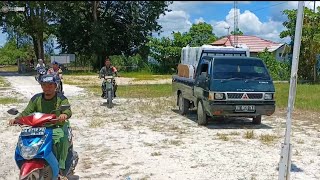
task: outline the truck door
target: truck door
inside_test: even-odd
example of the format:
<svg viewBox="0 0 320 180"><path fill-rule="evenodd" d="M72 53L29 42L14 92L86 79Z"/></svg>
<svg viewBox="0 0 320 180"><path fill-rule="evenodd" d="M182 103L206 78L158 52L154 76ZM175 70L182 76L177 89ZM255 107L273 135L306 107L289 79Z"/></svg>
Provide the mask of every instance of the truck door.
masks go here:
<svg viewBox="0 0 320 180"><path fill-rule="evenodd" d="M209 67L211 62L207 60L202 59L198 66L195 81L194 91L194 95L195 97L199 97L202 99L207 99L209 95L209 91L210 73L210 67Z"/></svg>

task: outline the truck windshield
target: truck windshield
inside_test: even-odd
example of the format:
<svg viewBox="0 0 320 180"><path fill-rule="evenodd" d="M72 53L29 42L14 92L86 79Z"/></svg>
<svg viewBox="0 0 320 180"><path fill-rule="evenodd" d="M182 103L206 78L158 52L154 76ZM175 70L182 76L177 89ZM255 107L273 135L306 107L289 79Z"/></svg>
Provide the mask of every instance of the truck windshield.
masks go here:
<svg viewBox="0 0 320 180"><path fill-rule="evenodd" d="M270 77L268 72L267 69L262 61L262 60L240 59L214 59L212 70L212 75L214 79L251 79L270 80Z"/></svg>

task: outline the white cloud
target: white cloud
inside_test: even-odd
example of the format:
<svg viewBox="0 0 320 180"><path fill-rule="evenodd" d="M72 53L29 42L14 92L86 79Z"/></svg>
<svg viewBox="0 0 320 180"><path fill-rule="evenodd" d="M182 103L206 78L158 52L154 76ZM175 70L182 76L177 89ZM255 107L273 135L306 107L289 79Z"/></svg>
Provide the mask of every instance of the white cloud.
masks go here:
<svg viewBox="0 0 320 180"><path fill-rule="evenodd" d="M292 9L297 9L298 7L298 1L285 1L281 2L275 2L274 5L276 6L271 7L270 10L272 20L277 21L285 21L287 16L283 15L283 11L287 9L291 10ZM305 7L309 7L308 8L313 10L314 6L314 1L304 1L304 3ZM317 11L317 7L320 6L320 1L316 1L316 13ZM280 4L281 3L283 4ZM278 4L280 5L277 5Z"/></svg>
<svg viewBox="0 0 320 180"><path fill-rule="evenodd" d="M195 19L195 24L197 24L205 22L205 20L201 17L197 19Z"/></svg>
<svg viewBox="0 0 320 180"><path fill-rule="evenodd" d="M271 10L271 15L267 21L263 22L252 12L246 9L242 14L238 8L235 13L238 15L238 25L240 30L246 35L252 35L277 42L288 42L291 40L288 38L281 39L279 36L280 34L285 28L282 24L284 15L283 17L281 10L288 9L292 9L297 8L298 2L286 1L281 2L277 2L271 3L270 12ZM204 4L202 3L234 3L232 2L222 1L216 2L218 1L173 1L175 2L168 7L173 11L167 12L165 16L161 16L158 21L162 26L163 33L161 33L160 37L172 37L171 34L173 31L178 32L187 32L190 28L192 26L192 22L197 23L201 22L205 22L204 18L200 16L194 19L190 19L190 16L188 12L192 12L194 14L200 14L201 10L202 9L197 7ZM213 31L217 37L227 35L229 29L229 33L234 30L234 11L235 10L231 9L223 21L212 20L209 22L213 27ZM306 1L305 4L308 8L313 7L313 2ZM318 1L316 5L320 4ZM250 3L249 1L244 3Z"/></svg>
<svg viewBox="0 0 320 180"><path fill-rule="evenodd" d="M237 8L236 13L238 17L238 26L240 30L245 34L243 35L252 35L260 37L269 40L277 42L288 42L288 38L282 39L280 39L279 35L281 31L285 29L282 24L282 22L276 21L271 20L271 18L266 22L261 22L259 18L253 13L248 10L244 11L241 15L239 8L238 10ZM218 36L223 36L228 34L226 27L229 26L230 28L230 32L234 30L234 9L231 9L226 17L226 21L212 21L211 24L213 25L213 29L214 33Z"/></svg>
<svg viewBox="0 0 320 180"><path fill-rule="evenodd" d="M189 16L186 12L179 10L180 11L175 11L167 12L165 16L161 15L158 21L162 28L163 33L160 34L161 38L163 36L167 37L172 35L171 34L173 31L178 32L178 31L182 33L185 32L189 31L189 30L192 25L192 24L189 20Z"/></svg>

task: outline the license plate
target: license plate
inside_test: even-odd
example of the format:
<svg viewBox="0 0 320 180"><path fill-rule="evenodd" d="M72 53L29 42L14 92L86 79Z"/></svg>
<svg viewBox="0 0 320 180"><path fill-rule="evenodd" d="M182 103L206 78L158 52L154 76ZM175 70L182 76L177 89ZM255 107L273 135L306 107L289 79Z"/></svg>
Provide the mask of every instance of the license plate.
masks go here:
<svg viewBox="0 0 320 180"><path fill-rule="evenodd" d="M254 112L255 110L255 106L253 105L236 105L235 110L237 112Z"/></svg>
<svg viewBox="0 0 320 180"><path fill-rule="evenodd" d="M46 128L44 127L40 127L36 128L28 128L22 129L21 134L19 135L23 136L27 136L40 135L44 135L45 133Z"/></svg>

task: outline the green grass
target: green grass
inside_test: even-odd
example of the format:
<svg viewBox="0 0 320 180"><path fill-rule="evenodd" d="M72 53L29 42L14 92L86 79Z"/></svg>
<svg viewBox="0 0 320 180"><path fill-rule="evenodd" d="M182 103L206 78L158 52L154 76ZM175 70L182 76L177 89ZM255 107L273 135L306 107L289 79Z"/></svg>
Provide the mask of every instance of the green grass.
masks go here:
<svg viewBox="0 0 320 180"><path fill-rule="evenodd" d="M131 78L135 78L135 81L148 80L154 80L163 79L167 79L172 77L172 75L158 75L148 72L142 71L140 72L122 72L124 73L119 72L120 76L123 77Z"/></svg>
<svg viewBox="0 0 320 180"><path fill-rule="evenodd" d="M14 65L10 66L8 66L0 67L0 72L17 72L18 70L18 66Z"/></svg>
<svg viewBox="0 0 320 180"><path fill-rule="evenodd" d="M155 84L153 85L126 85L118 86L118 93L119 97L128 98L144 98L163 97L172 96L172 88L171 84ZM316 84L312 85L308 84L297 84L297 91L295 103L295 109L305 110L318 111L320 108L320 95L319 97L320 89L320 85ZM275 83L276 93L275 97L276 103L277 108L286 108L288 103L289 83ZM154 77L150 74L143 74L147 76L143 77L142 73L137 73L131 72L133 73L127 73L122 77L134 77L142 79L146 79L149 77ZM87 88L95 93L100 96L101 92L100 86L94 85L95 86L82 84L82 88L83 87ZM168 79L172 75L165 75L161 77L167 77Z"/></svg>
<svg viewBox="0 0 320 180"><path fill-rule="evenodd" d="M97 75L98 77L98 73L93 71L89 71L77 70L68 70L66 71L65 72L64 70L63 75Z"/></svg>
<svg viewBox="0 0 320 180"><path fill-rule="evenodd" d="M117 96L124 98L150 98L163 97L167 97L172 95L172 88L171 84L156 84L152 85L125 85L118 86L117 92ZM88 86L89 90L94 92L97 95L101 95L101 87L99 86Z"/></svg>
<svg viewBox="0 0 320 180"><path fill-rule="evenodd" d="M134 78L136 79L133 81L149 80L169 79L173 76L168 74L164 75L149 73L151 72L142 71L140 72L119 72L119 75L122 77L130 78ZM65 75L94 75L98 76L98 72L92 71L74 70L69 70L62 73Z"/></svg>
<svg viewBox="0 0 320 180"><path fill-rule="evenodd" d="M21 102L17 99L15 98L5 98L1 97L0 100L0 104L13 104Z"/></svg>
<svg viewBox="0 0 320 180"><path fill-rule="evenodd" d="M319 94L320 90L320 85L316 84L315 85L305 84L298 84L297 86L295 102L295 107L296 109L305 110L309 110L316 111L320 109L320 98ZM275 100L276 98L276 103L277 107L282 108L286 108L288 103L288 99L290 84L284 83L276 83L275 85L276 91Z"/></svg>
<svg viewBox="0 0 320 180"><path fill-rule="evenodd" d="M3 77L0 77L0 87L8 87L9 85L10 84L6 81L5 81Z"/></svg>

